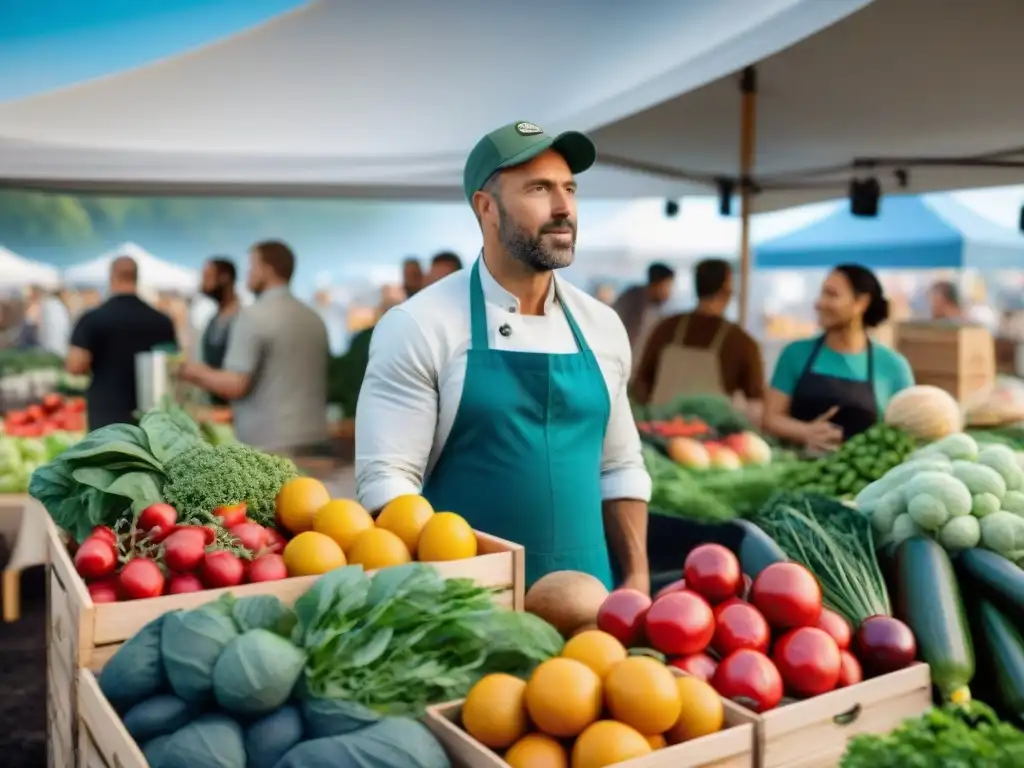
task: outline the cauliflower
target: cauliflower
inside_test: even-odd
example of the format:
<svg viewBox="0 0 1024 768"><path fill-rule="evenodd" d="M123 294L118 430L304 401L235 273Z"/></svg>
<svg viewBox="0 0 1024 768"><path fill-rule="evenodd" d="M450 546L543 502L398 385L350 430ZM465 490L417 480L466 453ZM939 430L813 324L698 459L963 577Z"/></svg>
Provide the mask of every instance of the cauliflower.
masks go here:
<svg viewBox="0 0 1024 768"><path fill-rule="evenodd" d="M1024 556L1024 519L1006 511L999 511L980 520L981 536L981 546L1001 554L1008 559L1015 561Z"/></svg>
<svg viewBox="0 0 1024 768"><path fill-rule="evenodd" d="M909 514L901 514L895 519L889 540L887 541L897 544L916 535L920 535L925 532L917 524Z"/></svg>
<svg viewBox="0 0 1024 768"><path fill-rule="evenodd" d="M978 518L983 518L1000 510L1000 499L992 493L980 493L973 496L973 502L971 514Z"/></svg>
<svg viewBox="0 0 1024 768"><path fill-rule="evenodd" d="M937 441L918 451L919 455L933 456L937 453L943 455L952 460L959 460L976 461L979 454L979 447L976 441L969 435L965 433L954 433Z"/></svg>
<svg viewBox="0 0 1024 768"><path fill-rule="evenodd" d="M977 518L969 515L950 519L938 532L937 539L946 550L955 552L960 550L969 549L977 546L981 539L981 524Z"/></svg>
<svg viewBox="0 0 1024 768"><path fill-rule="evenodd" d="M957 460L952 463L952 475L965 484L972 494L992 494L999 500L1003 498L1007 490L1007 485L1003 477L992 467L967 461Z"/></svg>
<svg viewBox="0 0 1024 768"><path fill-rule="evenodd" d="M1003 445L990 445L980 452L977 460L979 464L987 466L993 469L1001 475L1005 482L1007 490L1024 490L1024 472L1018 464L1013 450Z"/></svg>
<svg viewBox="0 0 1024 768"><path fill-rule="evenodd" d="M894 523L897 517L906 512L902 491L898 489L888 493L882 497L871 513L871 521L875 531L882 537L889 535L893 529Z"/></svg>
<svg viewBox="0 0 1024 768"><path fill-rule="evenodd" d="M913 476L906 485L903 492L909 511L916 497L921 496L929 496L935 499L945 511L945 517L940 520L935 527L941 526L946 519L970 514L973 506L973 496L966 485L952 475L939 471L923 471ZM936 520L936 512L925 516L925 520L932 521ZM918 505L917 508L924 514L924 506Z"/></svg>
<svg viewBox="0 0 1024 768"><path fill-rule="evenodd" d="M945 524L950 517L948 510L940 499L930 494L922 493L911 498L907 505L907 511L909 515L919 527L927 531L936 531Z"/></svg>
<svg viewBox="0 0 1024 768"><path fill-rule="evenodd" d="M1002 509L1011 513L1024 517L1024 492L1020 491L1008 491L1002 501Z"/></svg>

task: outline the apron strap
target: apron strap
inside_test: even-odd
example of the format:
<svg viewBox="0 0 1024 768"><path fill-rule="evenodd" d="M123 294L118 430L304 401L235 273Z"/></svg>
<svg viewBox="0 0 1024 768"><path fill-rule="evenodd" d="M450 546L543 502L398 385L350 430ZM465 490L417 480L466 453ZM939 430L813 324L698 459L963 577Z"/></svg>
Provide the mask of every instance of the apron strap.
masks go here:
<svg viewBox="0 0 1024 768"><path fill-rule="evenodd" d="M686 332L689 324L690 314L683 314L676 328L675 333L672 344L679 346L684 346Z"/></svg>
<svg viewBox="0 0 1024 768"><path fill-rule="evenodd" d="M800 374L797 379L797 383L809 373L824 343L824 333L817 340Z"/></svg>
<svg viewBox="0 0 1024 768"><path fill-rule="evenodd" d="M580 352L589 352L590 348L571 311L563 298L559 288L557 279L553 276L552 278L555 282L555 296L557 301L561 307Z"/></svg>
<svg viewBox="0 0 1024 768"><path fill-rule="evenodd" d="M471 273L470 292L471 349L484 350L489 349L489 343L487 331L487 322L486 309L479 269L481 256L474 263Z"/></svg>
<svg viewBox="0 0 1024 768"><path fill-rule="evenodd" d="M720 328L716 332L708 348L709 351L718 352L721 346L724 342L732 326L724 317L721 320Z"/></svg>

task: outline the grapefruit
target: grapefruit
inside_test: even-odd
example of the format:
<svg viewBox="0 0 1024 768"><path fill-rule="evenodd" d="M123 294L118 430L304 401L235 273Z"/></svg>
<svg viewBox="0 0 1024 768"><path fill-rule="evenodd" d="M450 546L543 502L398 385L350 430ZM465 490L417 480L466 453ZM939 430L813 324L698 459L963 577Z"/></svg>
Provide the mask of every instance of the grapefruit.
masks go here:
<svg viewBox="0 0 1024 768"><path fill-rule="evenodd" d="M526 686L526 706L530 717L539 730L551 736L565 738L576 736L600 717L602 706L601 680L591 669L581 662L572 659L555 658L544 662L536 668Z"/></svg>
<svg viewBox="0 0 1024 768"><path fill-rule="evenodd" d="M603 679L616 664L626 659L628 654L624 646L614 636L599 630L590 630L576 635L566 643L561 654L562 657L574 659L585 664Z"/></svg>
<svg viewBox="0 0 1024 768"><path fill-rule="evenodd" d="M346 558L340 546L331 538L323 534L311 531L304 531L288 542L283 552L283 559L287 573L291 577L319 575L346 565Z"/></svg>
<svg viewBox="0 0 1024 768"><path fill-rule="evenodd" d="M652 753L652 748L646 738L633 728L620 722L605 720L594 723L581 733L572 750L572 768L602 768Z"/></svg>
<svg viewBox="0 0 1024 768"><path fill-rule="evenodd" d="M410 494L396 497L383 508L376 521L377 527L395 534L401 539L412 556L416 558L418 541L421 533L428 520L433 516L434 510L426 499L418 495Z"/></svg>
<svg viewBox="0 0 1024 768"><path fill-rule="evenodd" d="M408 563L412 559L409 551L400 537L390 531L379 528L370 528L357 535L351 545L348 554L348 560L350 564L362 566L367 571Z"/></svg>
<svg viewBox="0 0 1024 768"><path fill-rule="evenodd" d="M338 499L330 501L316 512L313 519L313 530L325 534L334 540L346 553L359 533L374 527L372 516L356 501L344 499Z"/></svg>
<svg viewBox="0 0 1024 768"><path fill-rule="evenodd" d="M433 514L423 527L417 543L417 559L423 562L438 562L467 559L477 556L477 540L475 532L466 520L457 514L449 512L441 512Z"/></svg>
<svg viewBox="0 0 1024 768"><path fill-rule="evenodd" d="M614 719L631 727L644 734L656 734L665 732L675 724L679 717L682 705L681 695L674 675L665 665L650 657L633 656L616 664L604 679L605 696L609 711Z"/></svg>
<svg viewBox="0 0 1024 768"><path fill-rule="evenodd" d="M323 483L311 477L299 477L287 481L283 484L276 497L276 514L278 522L284 529L294 534L312 530L314 514L330 501L330 495Z"/></svg>
<svg viewBox="0 0 1024 768"><path fill-rule="evenodd" d="M507 674L490 674L478 681L469 692L462 706L462 721L464 729L479 742L493 749L507 748L523 737L528 728L525 700L526 683L520 679Z"/></svg>
<svg viewBox="0 0 1024 768"><path fill-rule="evenodd" d="M549 736L538 733L532 733L526 735L514 744L505 755L505 762L512 768L569 768L569 758L567 752L560 742Z"/></svg>

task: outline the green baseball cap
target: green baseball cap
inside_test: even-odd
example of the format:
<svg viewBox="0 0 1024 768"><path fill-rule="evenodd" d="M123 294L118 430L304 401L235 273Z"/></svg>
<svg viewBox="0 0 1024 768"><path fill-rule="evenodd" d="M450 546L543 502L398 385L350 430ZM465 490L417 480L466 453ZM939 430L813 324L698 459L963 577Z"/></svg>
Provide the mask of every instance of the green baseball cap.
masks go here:
<svg viewBox="0 0 1024 768"><path fill-rule="evenodd" d="M563 156L574 174L584 172L593 165L596 159L596 149L592 140L583 133L570 131L554 136L548 134L539 126L531 122L519 121L502 127L488 134L479 141L469 155L464 168L464 191L467 201L471 201L474 193L482 189L489 178L497 171L525 163L549 149L553 149Z"/></svg>

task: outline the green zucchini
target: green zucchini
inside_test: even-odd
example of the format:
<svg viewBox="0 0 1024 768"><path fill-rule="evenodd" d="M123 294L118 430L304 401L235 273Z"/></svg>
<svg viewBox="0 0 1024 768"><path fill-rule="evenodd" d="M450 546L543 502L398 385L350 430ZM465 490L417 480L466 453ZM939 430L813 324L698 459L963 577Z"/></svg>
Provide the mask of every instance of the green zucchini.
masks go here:
<svg viewBox="0 0 1024 768"><path fill-rule="evenodd" d="M748 520L738 519L731 522L742 530L742 537L738 550L738 554L742 572L753 579L768 566L774 563L788 561L787 556L773 539L758 526Z"/></svg>
<svg viewBox="0 0 1024 768"><path fill-rule="evenodd" d="M920 658L930 665L932 679L944 700L959 703L968 701L970 696L968 686L975 675L975 659L969 626L954 569L946 551L932 539L915 536L904 541L897 549L894 576L896 592L894 602L895 615L909 626L916 639Z"/></svg>
<svg viewBox="0 0 1024 768"><path fill-rule="evenodd" d="M972 583L978 586L986 597L995 601L1002 608L1007 609L1018 617L1024 617L1024 571L1014 563L997 553L984 549L974 548L963 551L959 556L959 568L969 577Z"/></svg>
<svg viewBox="0 0 1024 768"><path fill-rule="evenodd" d="M1024 641L1010 620L991 602L983 600L980 606L980 620L985 642L991 658L1000 695L1004 705L1019 721L1024 720Z"/></svg>

